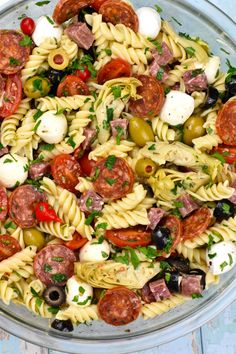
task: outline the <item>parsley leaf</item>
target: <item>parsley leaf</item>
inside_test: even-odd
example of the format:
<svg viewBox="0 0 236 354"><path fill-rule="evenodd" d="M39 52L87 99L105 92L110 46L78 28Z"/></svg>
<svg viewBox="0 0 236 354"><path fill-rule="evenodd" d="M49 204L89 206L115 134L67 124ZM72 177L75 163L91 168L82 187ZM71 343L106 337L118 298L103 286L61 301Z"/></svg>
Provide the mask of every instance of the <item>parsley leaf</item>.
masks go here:
<svg viewBox="0 0 236 354"><path fill-rule="evenodd" d="M105 166L108 170L112 170L114 165L116 162L116 156L112 155L109 155L106 160L105 162Z"/></svg>
<svg viewBox="0 0 236 354"><path fill-rule="evenodd" d="M39 6L43 6L48 4L51 2L49 1L39 1L41 2L36 2L35 5Z"/></svg>
<svg viewBox="0 0 236 354"><path fill-rule="evenodd" d="M211 155L213 157L217 159L221 162L222 165L226 162L223 156L223 155L218 152L215 152L215 153Z"/></svg>
<svg viewBox="0 0 236 354"><path fill-rule="evenodd" d="M199 293L192 293L192 299L200 298L204 297Z"/></svg>
<svg viewBox="0 0 236 354"><path fill-rule="evenodd" d="M32 40L29 36L25 35L21 41L19 42L20 46L31 46L33 45L33 41Z"/></svg>
<svg viewBox="0 0 236 354"><path fill-rule="evenodd" d="M120 86L113 86L111 89L112 92L115 100L121 97L121 92L122 90Z"/></svg>
<svg viewBox="0 0 236 354"><path fill-rule="evenodd" d="M195 49L192 47L186 47L185 50L187 54L191 57L193 57L195 54Z"/></svg>
<svg viewBox="0 0 236 354"><path fill-rule="evenodd" d="M155 46L159 54L162 54L162 46L160 42L156 40L149 37L147 39Z"/></svg>
<svg viewBox="0 0 236 354"><path fill-rule="evenodd" d="M121 139L121 138L124 134L124 131L122 127L118 126L115 127L117 128L115 128L117 132L116 141L117 145L120 145Z"/></svg>

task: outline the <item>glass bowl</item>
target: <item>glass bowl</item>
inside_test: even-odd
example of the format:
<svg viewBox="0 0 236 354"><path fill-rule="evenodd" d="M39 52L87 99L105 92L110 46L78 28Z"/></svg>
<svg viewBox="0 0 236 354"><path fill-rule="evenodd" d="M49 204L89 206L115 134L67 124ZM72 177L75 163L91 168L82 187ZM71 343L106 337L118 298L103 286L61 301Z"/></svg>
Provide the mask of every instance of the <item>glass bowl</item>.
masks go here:
<svg viewBox="0 0 236 354"><path fill-rule="evenodd" d="M72 334L66 334L50 329L48 321L33 315L24 308L13 304L9 306L0 305L0 326L15 335L39 345L66 352L77 353L125 353L150 348L168 342L197 328L218 314L236 298L236 269L223 276L219 284L213 286L205 292L203 298L188 302L167 313L148 321L140 319L135 322L123 327L113 327L101 322L94 322L90 325L79 325ZM156 3L163 9L162 16L169 21L177 31L186 32L199 37L208 42L214 53L222 58L222 67L226 70L225 59L228 58L234 66L236 63L233 57L236 51L236 39L235 22L206 0L135 0L134 5L138 7L145 5L150 7ZM36 6L34 1L22 0L10 0L4 5L0 5L0 18L1 28L17 28L20 22L19 18L23 13L35 18L43 14L51 14L56 1L51 1L48 5L40 7Z"/></svg>

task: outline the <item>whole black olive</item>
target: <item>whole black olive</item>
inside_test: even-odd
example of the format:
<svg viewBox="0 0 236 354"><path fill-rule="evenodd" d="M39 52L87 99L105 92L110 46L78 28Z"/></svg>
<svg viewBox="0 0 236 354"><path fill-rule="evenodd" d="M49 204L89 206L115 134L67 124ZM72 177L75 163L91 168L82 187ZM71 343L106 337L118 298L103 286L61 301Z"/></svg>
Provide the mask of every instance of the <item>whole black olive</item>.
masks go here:
<svg viewBox="0 0 236 354"><path fill-rule="evenodd" d="M233 95L227 90L221 94L221 97L222 103L226 103L229 99L233 97Z"/></svg>
<svg viewBox="0 0 236 354"><path fill-rule="evenodd" d="M188 273L190 269L190 264L189 260L182 257L172 257L168 258L168 263L170 264L172 271L178 271L180 273Z"/></svg>
<svg viewBox="0 0 236 354"><path fill-rule="evenodd" d="M51 327L59 331L66 332L72 332L74 330L73 325L70 319L66 320L60 320L56 319L51 323Z"/></svg>
<svg viewBox="0 0 236 354"><path fill-rule="evenodd" d="M172 272L165 271L165 281L168 288L171 292L179 292L179 288L180 278L179 280L180 275L178 271Z"/></svg>
<svg viewBox="0 0 236 354"><path fill-rule="evenodd" d="M47 73L47 77L49 80L52 86L51 87L51 93L55 94L57 90L57 88L62 79L65 75L65 72L53 69L54 68L50 68Z"/></svg>
<svg viewBox="0 0 236 354"><path fill-rule="evenodd" d="M94 7L89 6L87 7L86 7L80 10L78 16L78 22L84 22L90 27L87 23L85 19L85 15L88 14L92 14L97 11L93 8Z"/></svg>
<svg viewBox="0 0 236 354"><path fill-rule="evenodd" d="M235 210L234 206L230 201L226 200L222 200L218 202L214 210L213 214L216 219L220 222L225 219L226 220L235 215Z"/></svg>
<svg viewBox="0 0 236 354"><path fill-rule="evenodd" d="M58 307L64 304L66 300L66 296L65 291L63 288L56 285L53 285L49 286L44 290L43 295L44 298L46 303L51 306Z"/></svg>
<svg viewBox="0 0 236 354"><path fill-rule="evenodd" d="M201 284L203 288L204 289L205 289L206 283L206 273L202 270L197 268L195 269L191 269L189 272L190 275L200 275L201 277Z"/></svg>
<svg viewBox="0 0 236 354"><path fill-rule="evenodd" d="M163 227L157 226L152 233L152 240L155 245L156 245L157 249L162 250L167 246L169 245L171 238L171 233L169 229L165 227Z"/></svg>
<svg viewBox="0 0 236 354"><path fill-rule="evenodd" d="M236 95L236 75L232 75L234 76L231 76L229 81L226 79L225 85L228 92L233 95Z"/></svg>
<svg viewBox="0 0 236 354"><path fill-rule="evenodd" d="M216 103L219 97L219 91L215 88L213 86L209 86L207 92L207 96L204 104L204 108L207 109L213 107Z"/></svg>

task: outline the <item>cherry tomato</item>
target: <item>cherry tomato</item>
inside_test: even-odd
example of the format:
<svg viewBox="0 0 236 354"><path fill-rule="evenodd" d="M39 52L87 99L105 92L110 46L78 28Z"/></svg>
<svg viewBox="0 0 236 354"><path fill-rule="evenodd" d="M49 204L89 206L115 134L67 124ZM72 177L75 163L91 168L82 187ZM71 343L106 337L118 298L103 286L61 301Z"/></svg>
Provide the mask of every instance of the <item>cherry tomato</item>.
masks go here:
<svg viewBox="0 0 236 354"><path fill-rule="evenodd" d="M214 153L218 153L222 155L225 160L226 163L231 164L236 163L236 147L231 147L224 145L219 145L219 146L213 149L211 153L214 154Z"/></svg>
<svg viewBox="0 0 236 354"><path fill-rule="evenodd" d="M28 35L31 36L35 29L35 23L33 19L29 17L24 17L26 18L22 19L20 26L22 31L25 35Z"/></svg>
<svg viewBox="0 0 236 354"><path fill-rule="evenodd" d="M86 65L85 64L83 70L82 68L75 71L75 75L79 77L83 82L87 81L91 76L91 74Z"/></svg>
<svg viewBox="0 0 236 354"><path fill-rule="evenodd" d="M0 221L6 220L5 219L7 215L8 209L8 199L6 191L3 187L0 187Z"/></svg>
<svg viewBox="0 0 236 354"><path fill-rule="evenodd" d="M16 74L14 75L9 75L6 80L6 83L2 101L3 103L2 107L0 109L0 118L6 118L12 115L17 109L21 101L22 97L22 83L20 77Z"/></svg>
<svg viewBox="0 0 236 354"><path fill-rule="evenodd" d="M57 96L60 97L65 96L84 95L89 95L89 89L87 85L77 76L73 75L69 75L63 80L62 80L57 89Z"/></svg>
<svg viewBox="0 0 236 354"><path fill-rule="evenodd" d="M72 155L62 154L57 156L52 160L52 175L56 183L63 188L64 188L72 192L76 192L75 187L78 183L78 177L81 176L81 169L79 164Z"/></svg>
<svg viewBox="0 0 236 354"><path fill-rule="evenodd" d="M82 172L87 176L90 176L93 168L95 166L96 162L97 161L91 160L90 161L88 157L89 153L90 152L85 152L81 158L80 157L79 161L81 168Z"/></svg>
<svg viewBox="0 0 236 354"><path fill-rule="evenodd" d="M18 252L21 251L21 247L18 241L14 238L8 235L0 235L0 261L1 261L12 256L13 255Z"/></svg>
<svg viewBox="0 0 236 354"><path fill-rule="evenodd" d="M126 246L130 247L135 248L139 246L146 246L150 244L151 242L151 232L150 230L146 230L146 228L139 226L135 227L124 229L108 230L106 231L106 235L105 237L112 243L119 247L126 247Z"/></svg>
<svg viewBox="0 0 236 354"><path fill-rule="evenodd" d="M80 248L84 246L88 241L86 238L84 238L81 236L76 232L73 235L73 240L71 240L65 243L65 246L72 250L75 250Z"/></svg>
<svg viewBox="0 0 236 354"><path fill-rule="evenodd" d="M98 12L102 4L108 0L94 0L92 4L90 5Z"/></svg>
<svg viewBox="0 0 236 354"><path fill-rule="evenodd" d="M117 58L119 59L113 59L102 67L99 71L97 76L97 80L99 84L103 84L107 81L117 78L122 77L130 77L131 73L131 65L127 62L125 60L121 59Z"/></svg>

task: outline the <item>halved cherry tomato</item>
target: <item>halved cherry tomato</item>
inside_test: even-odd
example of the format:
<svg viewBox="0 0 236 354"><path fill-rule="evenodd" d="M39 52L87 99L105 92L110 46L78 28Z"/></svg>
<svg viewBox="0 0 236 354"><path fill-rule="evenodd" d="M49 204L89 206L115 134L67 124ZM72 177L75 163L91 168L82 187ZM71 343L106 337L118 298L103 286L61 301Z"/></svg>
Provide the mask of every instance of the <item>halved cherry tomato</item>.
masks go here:
<svg viewBox="0 0 236 354"><path fill-rule="evenodd" d="M2 187L0 187L0 221L6 220L4 219L6 218L8 211L8 199L7 194L4 188Z"/></svg>
<svg viewBox="0 0 236 354"><path fill-rule="evenodd" d="M81 176L81 169L79 164L72 155L62 154L57 156L53 159L51 164L52 168L52 175L56 183L63 188L64 188L72 192L75 192L75 187L78 183L78 177Z"/></svg>
<svg viewBox="0 0 236 354"><path fill-rule="evenodd" d="M3 104L1 108L0 109L0 118L6 118L12 115L17 109L21 101L22 97L22 83L20 77L16 74L14 75L9 75L7 78L5 87L5 91L3 95L3 101L2 99Z"/></svg>
<svg viewBox="0 0 236 354"><path fill-rule="evenodd" d="M28 35L31 36L35 29L35 23L33 19L29 17L26 17L22 19L20 26L22 31L25 35Z"/></svg>
<svg viewBox="0 0 236 354"><path fill-rule="evenodd" d="M73 240L69 241L65 243L65 246L72 250L75 250L80 248L84 246L88 241L86 238L84 238L81 236L76 232L73 235Z"/></svg>
<svg viewBox="0 0 236 354"><path fill-rule="evenodd" d="M79 69L78 68L75 72L75 75L79 77L83 82L87 81L91 76L91 74L86 65L84 65L83 68Z"/></svg>
<svg viewBox="0 0 236 354"><path fill-rule="evenodd" d="M225 160L226 163L231 164L236 163L236 147L230 147L226 145L219 145L219 146L215 148L210 152L213 154L217 152L218 153L222 155Z"/></svg>
<svg viewBox="0 0 236 354"><path fill-rule="evenodd" d="M125 229L107 230L106 233L105 237L112 243L119 247L126 247L126 246L130 247L135 248L139 246L146 246L150 244L151 242L151 232L150 230L146 230L146 228L139 226L135 227Z"/></svg>
<svg viewBox="0 0 236 354"><path fill-rule="evenodd" d="M92 4L90 5L98 12L102 4L106 1L108 0L94 0Z"/></svg>
<svg viewBox="0 0 236 354"><path fill-rule="evenodd" d="M97 161L91 160L90 161L88 157L89 153L90 152L85 152L81 158L80 157L79 161L81 168L82 172L87 176L90 176L93 168L95 166L96 162Z"/></svg>
<svg viewBox="0 0 236 354"><path fill-rule="evenodd" d="M58 85L57 92L57 96L60 97L65 96L84 95L89 95L89 89L88 87L78 76L74 75L67 75L65 79L61 81L62 82Z"/></svg>
<svg viewBox="0 0 236 354"><path fill-rule="evenodd" d="M119 59L113 59L102 67L99 71L97 76L97 80L99 84L103 84L107 81L117 78L122 77L130 77L131 73L131 65L127 62L125 60L121 59L117 58Z"/></svg>
<svg viewBox="0 0 236 354"><path fill-rule="evenodd" d="M1 261L12 256L16 253L20 251L21 251L21 247L18 241L14 238L8 235L0 235L0 261Z"/></svg>

